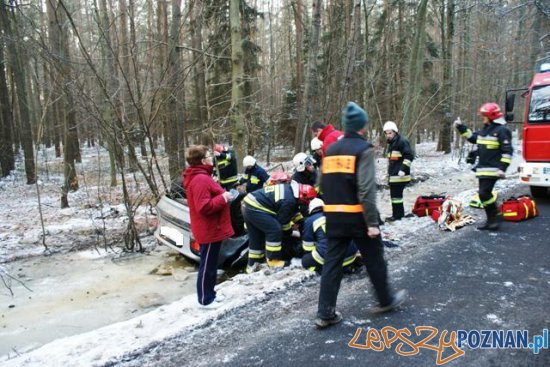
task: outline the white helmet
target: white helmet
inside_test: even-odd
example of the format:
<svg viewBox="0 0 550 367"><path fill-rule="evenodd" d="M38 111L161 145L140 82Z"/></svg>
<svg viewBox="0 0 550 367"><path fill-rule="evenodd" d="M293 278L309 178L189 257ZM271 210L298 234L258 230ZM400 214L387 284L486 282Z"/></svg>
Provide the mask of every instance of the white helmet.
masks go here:
<svg viewBox="0 0 550 367"><path fill-rule="evenodd" d="M322 147L323 142L322 141L315 137L311 140L310 146L312 151L315 151L322 148Z"/></svg>
<svg viewBox="0 0 550 367"><path fill-rule="evenodd" d="M315 159L312 157L306 154L307 153L300 152L295 155L293 159L293 163L296 169L296 171L301 172L305 171L306 167L315 163L316 163Z"/></svg>
<svg viewBox="0 0 550 367"><path fill-rule="evenodd" d="M311 200L309 204L308 209L309 214L310 214L317 208L322 207L324 206L324 202L323 200L318 198L315 198Z"/></svg>
<svg viewBox="0 0 550 367"><path fill-rule="evenodd" d="M248 155L243 158L243 166L246 167L250 167L255 165L256 163L256 159L253 157L249 155Z"/></svg>
<svg viewBox="0 0 550 367"><path fill-rule="evenodd" d="M391 121L387 121L384 125L383 127L383 131L391 131L391 130L397 133L399 131L395 122Z"/></svg>

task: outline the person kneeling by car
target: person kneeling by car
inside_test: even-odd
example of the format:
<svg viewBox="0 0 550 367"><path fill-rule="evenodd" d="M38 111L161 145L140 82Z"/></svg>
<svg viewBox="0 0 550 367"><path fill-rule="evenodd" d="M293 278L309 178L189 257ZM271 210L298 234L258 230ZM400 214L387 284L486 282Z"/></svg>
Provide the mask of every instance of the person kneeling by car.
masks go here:
<svg viewBox="0 0 550 367"><path fill-rule="evenodd" d="M314 198L309 205L309 216L305 220L302 238L302 245L305 253L302 258L302 266L307 269L321 274L325 259L328 243L328 239L326 235L326 219L323 210L324 201L318 198ZM344 272L353 272L352 268L357 256L358 250L353 241L349 243L343 262Z"/></svg>
<svg viewBox="0 0 550 367"><path fill-rule="evenodd" d="M268 266L272 268L281 268L287 265L283 259L282 248L283 233L292 231L291 220L299 210L299 204L306 205L316 196L315 188L292 181L289 183L267 186L246 195L242 202L242 211L249 237L249 257L246 272L251 273L259 269L259 264L266 258Z"/></svg>

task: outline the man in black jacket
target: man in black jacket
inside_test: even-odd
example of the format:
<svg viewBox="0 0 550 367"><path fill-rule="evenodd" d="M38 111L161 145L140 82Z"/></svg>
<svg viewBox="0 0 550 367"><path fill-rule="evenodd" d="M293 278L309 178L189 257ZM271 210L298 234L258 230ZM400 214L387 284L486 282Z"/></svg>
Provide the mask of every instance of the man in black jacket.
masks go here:
<svg viewBox="0 0 550 367"><path fill-rule="evenodd" d="M387 312L399 306L406 299L406 291L392 292L388 284L387 269L383 254L384 249L379 228L379 216L376 204L376 179L373 147L364 137L368 120L366 112L355 103L349 102L343 112L342 119L345 130L344 136L329 147L323 160L321 185L324 196L323 210L326 218L326 232L328 239L328 247L322 274L317 317L314 324L320 329L339 323L343 317L336 310L336 303L343 272L342 264L350 241L353 240L361 253L367 272L375 290L380 307L374 311Z"/></svg>
<svg viewBox="0 0 550 367"><path fill-rule="evenodd" d="M388 176L392 208L392 216L385 219L388 222L399 220L404 217L403 192L405 187L411 180L410 172L411 164L414 158L409 142L399 134L397 126L394 121L387 121L384 125L383 129L388 143Z"/></svg>

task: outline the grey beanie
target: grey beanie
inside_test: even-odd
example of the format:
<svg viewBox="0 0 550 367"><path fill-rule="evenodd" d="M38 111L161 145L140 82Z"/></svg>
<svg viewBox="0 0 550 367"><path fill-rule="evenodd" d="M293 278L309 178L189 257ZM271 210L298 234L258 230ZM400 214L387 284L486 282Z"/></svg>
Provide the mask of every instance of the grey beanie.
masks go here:
<svg viewBox="0 0 550 367"><path fill-rule="evenodd" d="M368 116L365 110L363 110L360 106L353 102L348 102L345 108L342 113L342 123L344 127L345 132L356 132L360 130L366 126L368 122Z"/></svg>

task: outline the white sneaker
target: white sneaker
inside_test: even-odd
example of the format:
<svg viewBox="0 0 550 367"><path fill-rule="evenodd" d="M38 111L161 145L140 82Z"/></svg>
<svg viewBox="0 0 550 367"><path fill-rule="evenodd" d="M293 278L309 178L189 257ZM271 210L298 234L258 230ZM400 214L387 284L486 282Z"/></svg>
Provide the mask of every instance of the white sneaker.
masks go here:
<svg viewBox="0 0 550 367"><path fill-rule="evenodd" d="M210 309L216 309L222 306L223 305L222 300L224 299L219 299L217 296L212 302L206 305L201 304L199 303L198 307L201 309L209 310Z"/></svg>

